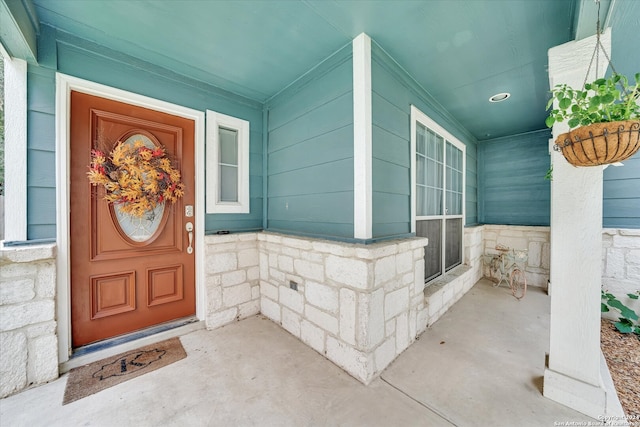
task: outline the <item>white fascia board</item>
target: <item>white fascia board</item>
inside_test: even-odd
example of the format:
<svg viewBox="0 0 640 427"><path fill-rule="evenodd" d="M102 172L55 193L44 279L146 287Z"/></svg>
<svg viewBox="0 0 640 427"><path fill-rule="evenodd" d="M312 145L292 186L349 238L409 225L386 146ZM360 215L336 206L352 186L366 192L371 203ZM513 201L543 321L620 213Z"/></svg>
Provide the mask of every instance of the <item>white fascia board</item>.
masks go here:
<svg viewBox="0 0 640 427"><path fill-rule="evenodd" d="M371 69L371 38L363 33L353 39L353 90L354 132L354 239L372 239L372 92Z"/></svg>

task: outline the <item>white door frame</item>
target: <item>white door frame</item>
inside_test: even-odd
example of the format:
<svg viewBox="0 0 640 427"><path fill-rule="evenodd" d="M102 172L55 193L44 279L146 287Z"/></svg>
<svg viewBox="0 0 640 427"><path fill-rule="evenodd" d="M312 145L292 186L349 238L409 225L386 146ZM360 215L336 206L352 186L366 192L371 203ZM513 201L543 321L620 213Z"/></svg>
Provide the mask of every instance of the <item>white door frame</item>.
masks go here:
<svg viewBox="0 0 640 427"><path fill-rule="evenodd" d="M205 225L204 197L205 169L205 117L203 112L148 97L59 73L56 73L56 225L57 255L56 259L57 275L56 288L57 292L56 305L58 345L58 363L61 364L69 360L72 348L70 282L70 252L69 219L70 199L69 195L70 157L70 95L72 90L154 110L194 120L195 124L195 147L194 151L195 169L195 213L196 217L195 244L196 308L197 319L204 320L206 304L205 283L204 229Z"/></svg>

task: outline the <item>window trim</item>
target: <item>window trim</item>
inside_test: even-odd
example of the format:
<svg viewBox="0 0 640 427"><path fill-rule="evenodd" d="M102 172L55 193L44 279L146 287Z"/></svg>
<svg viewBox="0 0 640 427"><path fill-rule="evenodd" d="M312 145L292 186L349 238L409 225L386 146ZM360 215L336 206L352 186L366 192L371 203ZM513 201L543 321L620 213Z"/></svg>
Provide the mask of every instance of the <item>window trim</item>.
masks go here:
<svg viewBox="0 0 640 427"><path fill-rule="evenodd" d="M206 114L207 127L206 146L207 165L206 170L206 213L250 213L249 171L250 151L249 153L250 130L249 121L226 115L207 109ZM238 202L219 202L220 195L219 132L220 127L237 131L238 139L238 165L237 169L238 179Z"/></svg>
<svg viewBox="0 0 640 427"><path fill-rule="evenodd" d="M411 107L411 122L410 126L411 136L410 144L411 160L411 232L416 233L416 222L420 220L427 220L442 219L445 224L447 219L454 219L458 218L462 219L462 226L463 230L461 238L461 260L464 264L464 228L466 224L466 145L413 105ZM443 167L443 193L445 198L443 201L443 210L446 206L446 142L450 143L462 152L462 213L453 215L444 214L433 216L417 216L417 196L416 192L417 178L417 172L416 157L417 145L416 134L418 122L422 125L439 135L444 139L443 150L444 148ZM442 229L442 254L443 270L440 276L446 274L445 259L445 252L446 247L445 238L445 226Z"/></svg>

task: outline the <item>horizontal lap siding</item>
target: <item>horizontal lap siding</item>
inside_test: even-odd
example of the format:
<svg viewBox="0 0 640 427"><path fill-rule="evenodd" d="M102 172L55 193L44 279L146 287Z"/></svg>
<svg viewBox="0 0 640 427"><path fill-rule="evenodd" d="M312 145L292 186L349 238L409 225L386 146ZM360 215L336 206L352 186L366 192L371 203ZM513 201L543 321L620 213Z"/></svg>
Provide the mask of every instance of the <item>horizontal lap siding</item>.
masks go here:
<svg viewBox="0 0 640 427"><path fill-rule="evenodd" d="M55 71L35 66L29 65L27 77L27 238L31 240L56 238L56 193L55 186L56 180L55 173L56 169L55 156Z"/></svg>
<svg viewBox="0 0 640 427"><path fill-rule="evenodd" d="M603 227L608 228L627 228L640 229L640 153L636 153L633 157L622 162L624 166L620 167L610 166L604 171L603 206Z"/></svg>
<svg viewBox="0 0 640 427"><path fill-rule="evenodd" d="M550 134L548 130L541 131L480 142L478 147L481 182L479 193L480 205L480 222L488 224L529 225L550 225L550 182L544 178L550 163L548 144Z"/></svg>
<svg viewBox="0 0 640 427"><path fill-rule="evenodd" d="M267 162L268 228L304 234L346 238L353 238L353 111L352 64L349 49L338 53L329 67L321 66L310 75L304 77L305 82L284 92L268 103L269 127Z"/></svg>
<svg viewBox="0 0 640 427"><path fill-rule="evenodd" d="M439 105L404 72L384 51L374 44L372 48L372 131L373 217L373 237L377 238L406 234L411 232L410 206L411 201L410 140L410 106L414 105L467 145L466 198L466 224L477 224L477 183L476 150L475 140L460 125L449 120Z"/></svg>
<svg viewBox="0 0 640 427"><path fill-rule="evenodd" d="M222 230L236 231L262 228L262 108L261 104L230 94L212 86L186 78L128 56L54 30L44 25L45 40L41 38L41 55L47 68L30 66L28 78L28 127L28 239L55 238L55 69L63 73L116 88L147 96L204 112L208 109L250 121L250 200L251 212L247 214L208 214L205 219L207 233Z"/></svg>

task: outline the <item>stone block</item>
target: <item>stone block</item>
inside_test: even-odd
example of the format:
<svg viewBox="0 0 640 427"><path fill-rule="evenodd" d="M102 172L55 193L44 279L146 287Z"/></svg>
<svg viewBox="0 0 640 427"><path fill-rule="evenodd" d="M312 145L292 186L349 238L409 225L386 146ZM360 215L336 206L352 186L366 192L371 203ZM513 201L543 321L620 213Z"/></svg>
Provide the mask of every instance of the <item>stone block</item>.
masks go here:
<svg viewBox="0 0 640 427"><path fill-rule="evenodd" d="M396 327L396 319L392 319L388 321L387 321L385 325L385 337L389 337L395 333Z"/></svg>
<svg viewBox="0 0 640 427"><path fill-rule="evenodd" d="M365 354L330 336L326 337L326 357L342 368L357 379L366 384L373 378L373 372L372 360Z"/></svg>
<svg viewBox="0 0 640 427"><path fill-rule="evenodd" d="M530 241L528 248L528 265L534 267L538 267L541 265L542 247L542 243L538 242Z"/></svg>
<svg viewBox="0 0 640 427"><path fill-rule="evenodd" d="M414 341L417 335L417 318L418 310L416 309L411 309L409 313L409 336L410 342Z"/></svg>
<svg viewBox="0 0 640 427"><path fill-rule="evenodd" d="M496 242L497 245L502 245L507 247L511 249L522 250L527 249L528 245L527 239L523 237L514 237L507 235L503 235L506 231L500 234Z"/></svg>
<svg viewBox="0 0 640 427"><path fill-rule="evenodd" d="M301 258L302 256L301 257L301 251L298 249L293 248L285 246L281 247L281 253L284 255L294 258ZM306 252L302 252L303 253L309 253L305 251ZM303 256L303 259L307 259L305 258Z"/></svg>
<svg viewBox="0 0 640 427"><path fill-rule="evenodd" d="M304 251L300 254L300 258L315 263L322 264L324 263L324 259L323 254L316 252Z"/></svg>
<svg viewBox="0 0 640 427"><path fill-rule="evenodd" d="M295 259L294 262L294 267L295 273L307 279L322 282L324 281L324 270L322 265L299 259Z"/></svg>
<svg viewBox="0 0 640 427"><path fill-rule="evenodd" d="M301 330L301 317L296 313L290 310L283 306L282 311L282 318L281 323L283 328L298 338L300 338Z"/></svg>
<svg viewBox="0 0 640 427"><path fill-rule="evenodd" d="M630 235L620 235L613 236L613 246L617 248L627 248L636 249L640 248L640 237L634 235ZM622 234L622 229L620 233ZM630 231L629 229L625 231Z"/></svg>
<svg viewBox="0 0 640 427"><path fill-rule="evenodd" d="M304 298L302 293L285 286L280 286L279 291L280 297L279 302L283 305L289 308L297 313L303 313L304 307Z"/></svg>
<svg viewBox="0 0 640 427"><path fill-rule="evenodd" d="M281 319L280 312L280 306L273 301L263 296L262 296L260 300L260 310L262 314L276 323L280 323Z"/></svg>
<svg viewBox="0 0 640 427"><path fill-rule="evenodd" d="M415 265L414 276L414 293L420 293L424 291L424 285L425 287L424 278L424 259L419 259L421 260L416 261Z"/></svg>
<svg viewBox="0 0 640 427"><path fill-rule="evenodd" d="M283 237L282 240L282 245L287 246L294 248L306 250L312 249L312 245L311 241L305 239L299 238Z"/></svg>
<svg viewBox="0 0 640 427"><path fill-rule="evenodd" d="M305 283L305 296L308 303L331 313L335 314L338 312L339 302L339 296L338 291L336 288L311 281Z"/></svg>
<svg viewBox="0 0 640 427"><path fill-rule="evenodd" d="M396 341L395 348L396 346L396 354L400 353L409 346L410 341L409 330L409 313L405 312L396 317L396 331L395 333Z"/></svg>
<svg viewBox="0 0 640 427"><path fill-rule="evenodd" d="M544 243L542 246L541 262L541 266L546 269L548 270L550 267L550 243Z"/></svg>
<svg viewBox="0 0 640 427"><path fill-rule="evenodd" d="M4 247L0 252L1 256L14 263L30 263L43 260L52 259L56 258L56 246L53 244L49 244L45 245L38 245L22 247L8 248Z"/></svg>
<svg viewBox="0 0 640 427"><path fill-rule="evenodd" d="M640 229L619 229L618 232L621 236L634 236L639 238L637 239L636 240L636 247L640 247Z"/></svg>
<svg viewBox="0 0 640 427"><path fill-rule="evenodd" d="M251 249L245 249L238 252L238 267L241 268L256 266L259 264L259 254L257 248L253 248Z"/></svg>
<svg viewBox="0 0 640 427"><path fill-rule="evenodd" d="M238 263L237 262L237 258L235 253L222 253L215 256L207 257L207 273L212 274L227 272L237 270Z"/></svg>
<svg viewBox="0 0 640 427"><path fill-rule="evenodd" d="M260 286L258 285L253 285L252 283L251 288L251 292L252 300L259 300L260 296Z"/></svg>
<svg viewBox="0 0 640 427"><path fill-rule="evenodd" d="M366 350L371 349L378 345L384 339L385 335L384 298L384 289L380 288L370 294L358 294L358 324L357 341L358 347Z"/></svg>
<svg viewBox="0 0 640 427"><path fill-rule="evenodd" d="M55 309L53 300L38 300L20 304L5 306L0 306L0 331L7 331L16 329L28 325L54 320Z"/></svg>
<svg viewBox="0 0 640 427"><path fill-rule="evenodd" d="M403 273L408 272L412 270L414 265L413 262L413 256L412 252L404 252L396 255L396 268L398 273Z"/></svg>
<svg viewBox="0 0 640 427"><path fill-rule="evenodd" d="M250 281L255 281L259 279L260 277L260 267L256 266L247 269L247 280Z"/></svg>
<svg viewBox="0 0 640 427"><path fill-rule="evenodd" d="M252 294L251 287L248 283L244 283L239 285L227 288L223 288L223 305L226 307L234 307L247 302L252 299Z"/></svg>
<svg viewBox="0 0 640 427"><path fill-rule="evenodd" d="M221 274L221 283L223 287L228 287L237 285L246 281L246 270L237 270L232 272Z"/></svg>
<svg viewBox="0 0 640 427"><path fill-rule="evenodd" d="M35 294L34 285L34 280L31 278L17 278L13 279L0 281L0 305L12 304L26 302L34 298Z"/></svg>
<svg viewBox="0 0 640 427"><path fill-rule="evenodd" d="M315 350L322 354L325 354L325 332L320 328L314 325L310 322L303 319L300 326L300 336L301 340Z"/></svg>
<svg viewBox="0 0 640 427"><path fill-rule="evenodd" d="M375 364L376 368L376 372L380 372L384 370L395 358L397 354L394 337L387 339L387 340L375 350L374 355Z"/></svg>
<svg viewBox="0 0 640 427"><path fill-rule="evenodd" d="M314 250L322 253L331 254L341 257L351 257L355 256L356 250L353 245L350 245L338 243L323 242L319 241L313 241L313 248Z"/></svg>
<svg viewBox="0 0 640 427"><path fill-rule="evenodd" d="M245 319L248 317L254 316L260 312L260 300L252 300L238 306L238 319Z"/></svg>
<svg viewBox="0 0 640 427"><path fill-rule="evenodd" d="M308 320L312 322L324 330L334 335L338 335L339 329L338 322L337 318L320 310L308 304L305 307L305 316Z"/></svg>
<svg viewBox="0 0 640 427"><path fill-rule="evenodd" d="M380 243L377 244L364 246L359 246L355 248L355 256L362 259L371 260L385 257L397 254L398 252L398 244Z"/></svg>
<svg viewBox="0 0 640 427"><path fill-rule="evenodd" d="M29 340L28 347L27 380L28 384L39 384L58 378L58 368L57 337L54 335L48 335L39 337Z"/></svg>
<svg viewBox="0 0 640 427"><path fill-rule="evenodd" d="M56 335L56 330L57 322L52 320L52 321L37 324L27 327L25 331L26 335L29 339L47 335Z"/></svg>
<svg viewBox="0 0 640 427"><path fill-rule="evenodd" d="M394 317L403 312L407 311L409 307L409 295L408 288L402 288L385 295L385 307L384 311L385 315L385 320L388 320Z"/></svg>
<svg viewBox="0 0 640 427"><path fill-rule="evenodd" d="M356 295L354 291L346 288L341 288L339 294L340 302L339 317L340 338L348 344L355 345L356 314Z"/></svg>
<svg viewBox="0 0 640 427"><path fill-rule="evenodd" d="M618 249L614 248L606 249L606 265L605 276L612 278L619 278L623 279L625 276L625 259L624 252Z"/></svg>
<svg viewBox="0 0 640 427"><path fill-rule="evenodd" d="M56 291L56 270L54 262L45 262L38 265L38 271L36 277L35 287L37 295L41 298L54 298Z"/></svg>
<svg viewBox="0 0 640 427"><path fill-rule="evenodd" d="M382 258L375 261L375 269L374 267L375 278L374 285L378 286L396 277L396 255Z"/></svg>
<svg viewBox="0 0 640 427"><path fill-rule="evenodd" d="M631 250L627 253L625 258L626 260L629 264L633 264L640 265L640 250L636 249L637 250Z"/></svg>
<svg viewBox="0 0 640 427"><path fill-rule="evenodd" d="M278 268L283 271L292 273L294 270L293 258L283 255L279 255L278 258Z"/></svg>
<svg viewBox="0 0 640 427"><path fill-rule="evenodd" d="M231 308L226 310L218 312L208 314L206 320L206 325L207 329L215 329L230 323L236 320L238 312L237 308Z"/></svg>
<svg viewBox="0 0 640 427"><path fill-rule="evenodd" d="M212 313L218 311L222 306L222 289L220 285L214 286L210 286L207 282L207 309L208 313Z"/></svg>
<svg viewBox="0 0 640 427"><path fill-rule="evenodd" d="M37 264L28 264L15 263L11 264L7 264L3 265L0 269L0 278L22 278L35 276L37 273Z"/></svg>
<svg viewBox="0 0 640 427"><path fill-rule="evenodd" d="M276 253L269 253L268 257L269 257L268 265L272 268L278 268L278 254Z"/></svg>
<svg viewBox="0 0 640 427"><path fill-rule="evenodd" d="M285 283L286 278L285 274L281 271L275 268L270 268L269 275L273 282L280 284Z"/></svg>
<svg viewBox="0 0 640 427"><path fill-rule="evenodd" d="M416 327L416 335L419 335L425 331L427 327L428 323L428 317L429 319L428 312L426 306L421 310L419 310L417 314Z"/></svg>
<svg viewBox="0 0 640 427"><path fill-rule="evenodd" d="M342 284L359 289L366 289L369 287L370 277L369 267L367 263L361 260L347 258L343 258L333 255L329 255L326 259L326 273L328 278Z"/></svg>
<svg viewBox="0 0 640 427"><path fill-rule="evenodd" d="M267 280L269 277L269 256L265 253L260 253L260 266L259 264L260 278L263 280Z"/></svg>
<svg viewBox="0 0 640 427"><path fill-rule="evenodd" d="M27 357L28 353L27 346L27 337L21 332L11 332L7 333L0 333L0 360L3 360L0 364L0 399L23 388L27 385Z"/></svg>

